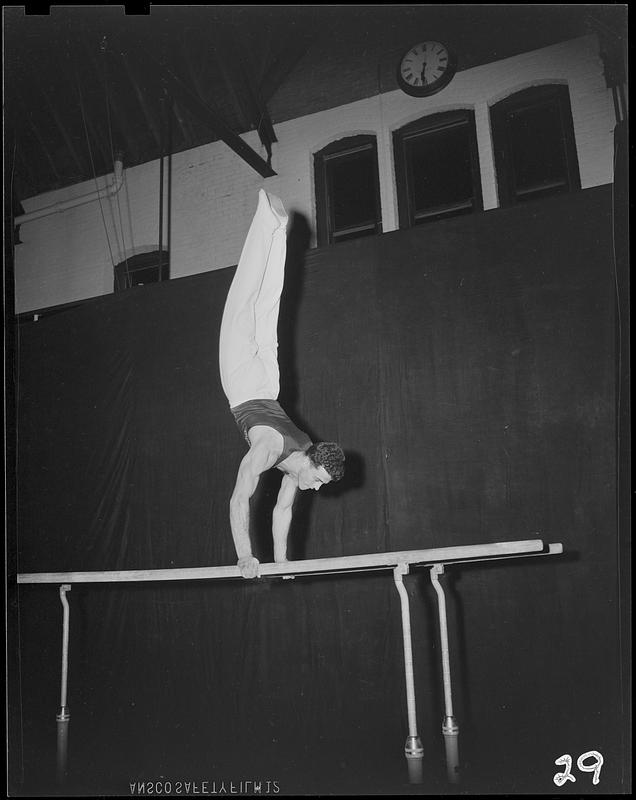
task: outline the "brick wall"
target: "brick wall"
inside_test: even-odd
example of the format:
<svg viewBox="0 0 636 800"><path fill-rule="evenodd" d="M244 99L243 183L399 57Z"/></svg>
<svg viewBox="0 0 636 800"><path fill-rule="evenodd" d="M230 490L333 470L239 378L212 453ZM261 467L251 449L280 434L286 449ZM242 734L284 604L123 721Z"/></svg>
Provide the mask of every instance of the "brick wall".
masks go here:
<svg viewBox="0 0 636 800"><path fill-rule="evenodd" d="M301 212L315 231L315 204L313 186L313 154L334 140L359 133L374 133L377 137L384 232L398 228L391 132L426 114L458 108L473 108L476 118L484 207L487 211L498 206L489 122L489 107L511 93L535 84L561 82L569 86L582 187L587 188L612 182L614 112L610 92L606 89L597 40L591 35L460 72L445 90L430 98L414 99L399 91L391 91L275 125L279 144L274 145L273 166L278 176L264 180L220 141L172 156L171 277L175 278L236 264L256 204L256 191L262 186L282 197L289 211ZM153 162L125 170L123 187L112 199L90 203L23 224L19 235L23 243L16 248L16 311L20 313L110 293L113 287L113 265L132 255L157 248L159 224L159 163ZM92 191L96 185L90 182L23 201L27 212ZM265 155L255 132L243 137L256 150Z"/></svg>

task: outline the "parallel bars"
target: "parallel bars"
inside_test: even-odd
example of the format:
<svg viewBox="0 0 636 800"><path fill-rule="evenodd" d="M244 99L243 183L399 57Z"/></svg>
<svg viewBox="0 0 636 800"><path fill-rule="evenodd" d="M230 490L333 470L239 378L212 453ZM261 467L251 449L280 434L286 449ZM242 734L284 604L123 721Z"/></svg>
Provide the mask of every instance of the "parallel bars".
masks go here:
<svg viewBox="0 0 636 800"><path fill-rule="evenodd" d="M442 731L445 741L448 782L459 782L458 736L459 730L453 711L445 596L439 577L444 571L444 564L558 554L564 552L561 543L544 544L540 539L479 545L462 546L293 561L282 563L264 563L259 566L259 577L292 577L311 574L329 574L379 570L392 568L394 580L400 599L404 649L408 728L405 750L411 783L421 783L423 751L417 728L409 601L403 578L411 566L430 566L430 578L437 595L440 630L445 709ZM44 573L21 573L17 575L17 584L60 584L60 597L63 607L63 633L61 699L60 709L56 716L58 729L57 748L57 774L59 782L63 782L67 767L68 727L70 716L67 704L69 609L66 594L73 583L142 582L234 579L242 578L237 566L111 571Z"/></svg>

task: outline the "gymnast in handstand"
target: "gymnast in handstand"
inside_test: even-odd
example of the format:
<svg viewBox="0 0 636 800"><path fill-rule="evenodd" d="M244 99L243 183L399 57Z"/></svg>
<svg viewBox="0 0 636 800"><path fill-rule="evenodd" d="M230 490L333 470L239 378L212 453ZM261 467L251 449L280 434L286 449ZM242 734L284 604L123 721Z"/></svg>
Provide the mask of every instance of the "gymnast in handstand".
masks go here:
<svg viewBox="0 0 636 800"><path fill-rule="evenodd" d="M328 442L315 443L289 419L278 402L279 381L277 325L284 278L287 215L280 199L260 189L258 197L258 206L246 238L234 278L227 297L220 332L219 358L221 381L233 415L249 446L249 450L240 463L236 483L230 501L230 523L240 571L243 578L253 578L259 575L259 561L253 556L249 534L250 502L263 472L275 468L284 473L272 518L274 558L278 563L287 561L287 540L292 517L293 505L297 490L319 490L323 485L340 479L344 472L344 454L339 444Z"/></svg>

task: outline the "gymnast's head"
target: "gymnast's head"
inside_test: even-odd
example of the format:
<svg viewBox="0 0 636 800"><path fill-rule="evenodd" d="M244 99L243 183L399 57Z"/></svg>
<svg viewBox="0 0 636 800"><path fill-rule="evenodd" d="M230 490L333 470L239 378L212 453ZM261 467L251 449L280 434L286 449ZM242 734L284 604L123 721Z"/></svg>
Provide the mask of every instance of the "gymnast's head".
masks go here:
<svg viewBox="0 0 636 800"><path fill-rule="evenodd" d="M338 444L331 442L318 442L310 446L305 452L308 460L307 465L299 472L299 486L301 490L309 489L318 490L326 483L339 481L344 474L345 455L342 449Z"/></svg>

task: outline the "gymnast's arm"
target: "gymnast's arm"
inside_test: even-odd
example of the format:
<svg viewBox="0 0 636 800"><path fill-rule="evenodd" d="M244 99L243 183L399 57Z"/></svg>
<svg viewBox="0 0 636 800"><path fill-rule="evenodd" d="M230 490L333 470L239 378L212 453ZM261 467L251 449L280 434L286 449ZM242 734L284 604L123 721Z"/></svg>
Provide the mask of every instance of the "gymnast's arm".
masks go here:
<svg viewBox="0 0 636 800"><path fill-rule="evenodd" d="M254 438L248 452L241 461L234 490L230 500L230 522L233 539L238 559L238 566L243 578L250 578L257 577L259 562L252 554L249 530L250 500L256 489L261 474L273 466L279 454L280 449L275 446L268 437Z"/></svg>
<svg viewBox="0 0 636 800"><path fill-rule="evenodd" d="M276 504L273 510L272 523L272 527L274 550L274 560L278 563L287 561L287 541L292 515L292 508L297 489L297 481L285 473L282 480L281 485Z"/></svg>

